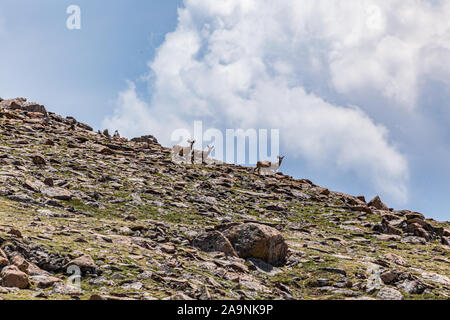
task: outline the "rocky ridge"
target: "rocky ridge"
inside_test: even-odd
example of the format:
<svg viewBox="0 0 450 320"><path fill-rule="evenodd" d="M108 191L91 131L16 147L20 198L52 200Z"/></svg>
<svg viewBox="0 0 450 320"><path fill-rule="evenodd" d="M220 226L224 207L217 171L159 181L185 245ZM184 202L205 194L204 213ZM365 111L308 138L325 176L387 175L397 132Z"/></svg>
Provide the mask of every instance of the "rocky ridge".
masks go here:
<svg viewBox="0 0 450 320"><path fill-rule="evenodd" d="M63 117L48 111L41 105L18 98L0 102L0 299L319 299L448 299L450 295L449 261L450 224L427 219L420 213L388 208L379 197L367 203L363 196L352 196L320 187L305 179L296 179L279 173L273 176L258 176L250 168L213 162L207 165L179 165L171 162L170 149L161 146L152 135L128 140L93 131L90 126L70 117ZM81 271L80 286L76 285L78 278L73 278L73 270Z"/></svg>

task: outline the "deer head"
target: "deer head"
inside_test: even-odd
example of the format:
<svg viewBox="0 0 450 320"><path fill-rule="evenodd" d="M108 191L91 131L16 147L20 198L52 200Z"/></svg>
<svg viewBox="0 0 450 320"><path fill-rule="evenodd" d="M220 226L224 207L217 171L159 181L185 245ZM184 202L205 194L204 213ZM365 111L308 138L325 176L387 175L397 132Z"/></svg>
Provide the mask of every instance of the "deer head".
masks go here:
<svg viewBox="0 0 450 320"><path fill-rule="evenodd" d="M190 145L191 150L192 149L194 144L195 144L196 141L194 140L189 140L187 141Z"/></svg>

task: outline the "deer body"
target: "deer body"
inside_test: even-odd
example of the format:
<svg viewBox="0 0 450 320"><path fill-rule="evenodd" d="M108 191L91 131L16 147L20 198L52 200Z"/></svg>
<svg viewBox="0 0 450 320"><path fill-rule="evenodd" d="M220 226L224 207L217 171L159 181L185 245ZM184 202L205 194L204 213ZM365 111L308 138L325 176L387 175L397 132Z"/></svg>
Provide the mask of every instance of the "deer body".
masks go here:
<svg viewBox="0 0 450 320"><path fill-rule="evenodd" d="M193 150L191 160L191 161L194 165L196 159L201 159L203 165L205 163L206 159L207 159L214 148L214 146L208 146L207 145L208 151L197 150Z"/></svg>
<svg viewBox="0 0 450 320"><path fill-rule="evenodd" d="M257 170L258 174L261 174L261 169L270 169L274 172L278 170L281 165L283 160L286 157L284 156L282 157L278 156L279 161L278 162L262 161L258 161L257 163L256 172Z"/></svg>
<svg viewBox="0 0 450 320"><path fill-rule="evenodd" d="M178 145L173 146L172 151L172 158L174 159L175 156L178 156L183 158L187 161L189 155L191 155L191 154L195 140L188 140L189 146L187 147L185 147Z"/></svg>

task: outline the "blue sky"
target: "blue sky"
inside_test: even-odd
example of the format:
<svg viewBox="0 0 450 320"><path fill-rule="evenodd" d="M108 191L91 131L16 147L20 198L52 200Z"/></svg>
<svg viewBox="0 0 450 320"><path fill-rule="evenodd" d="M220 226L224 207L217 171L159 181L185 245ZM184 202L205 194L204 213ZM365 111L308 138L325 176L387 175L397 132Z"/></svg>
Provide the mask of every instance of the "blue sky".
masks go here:
<svg viewBox="0 0 450 320"><path fill-rule="evenodd" d="M106 114L110 113L118 92L124 88L126 79L134 80L143 75L148 61L153 57L155 49L164 39L164 35L176 27L177 17L177 7L182 3L175 1L143 1L139 0L121 1L78 1L50 0L30 1L26 0L12 1L7 0L0 3L0 19L3 31L0 35L0 39L5 45L0 55L0 67L2 71L0 83L2 96L25 96L44 104L50 109L66 115L72 114L98 127ZM81 7L82 29L70 31L66 27L66 21L69 16L66 12L67 6L77 4Z"/></svg>
<svg viewBox="0 0 450 320"><path fill-rule="evenodd" d="M109 1L1 0L0 8L0 98L23 96L46 105L47 109L65 115L71 115L98 128L118 129L124 135L153 134L166 145L170 131L182 125L189 126L195 120L203 120L206 125L221 128L280 128L282 153L288 154L281 171L300 178L308 178L317 184L341 191L370 198L378 194L392 207L412 209L439 220L450 220L450 89L450 5L447 1L405 0L313 0L248 1L228 0L219 2L206 0L164 1L119 0ZM82 30L68 30L66 8L73 3L81 8Z"/></svg>

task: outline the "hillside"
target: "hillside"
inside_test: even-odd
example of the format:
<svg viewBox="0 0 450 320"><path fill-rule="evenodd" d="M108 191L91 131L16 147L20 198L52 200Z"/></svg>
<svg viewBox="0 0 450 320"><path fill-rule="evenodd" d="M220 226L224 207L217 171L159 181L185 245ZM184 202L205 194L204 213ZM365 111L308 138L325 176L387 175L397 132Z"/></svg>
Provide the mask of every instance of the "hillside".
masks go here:
<svg viewBox="0 0 450 320"><path fill-rule="evenodd" d="M251 168L225 164L179 165L171 162L170 149L163 147L151 136L125 141L94 132L90 126L70 117L64 118L24 99L0 100L0 291L0 299L328 299L448 299L450 295L450 224L427 219L420 213L390 209L378 198L368 203L362 196L356 197L317 186L307 179L297 180L280 173L270 177L256 175ZM81 289L67 284L69 266L78 266L82 272Z"/></svg>

